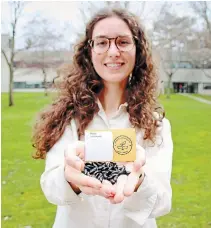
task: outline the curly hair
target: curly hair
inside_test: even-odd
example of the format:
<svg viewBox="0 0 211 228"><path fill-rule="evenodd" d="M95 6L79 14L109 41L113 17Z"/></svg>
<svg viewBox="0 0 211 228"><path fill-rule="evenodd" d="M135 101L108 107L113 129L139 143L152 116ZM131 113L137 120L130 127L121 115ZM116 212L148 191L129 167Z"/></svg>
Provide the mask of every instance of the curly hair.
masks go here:
<svg viewBox="0 0 211 228"><path fill-rule="evenodd" d="M91 55L91 48L88 42L92 37L93 30L96 23L103 19L114 16L120 18L127 24L135 38L136 54L136 60L131 79L127 86L127 111L129 114L129 119L133 127L141 128L145 130L144 140L148 139L154 142L156 131L157 121L153 114L160 107L157 101L157 85L158 79L153 62L150 47L143 30L136 16L122 9L104 9L95 15L92 20L87 24L85 38L76 46L72 64L67 75L62 80L60 85L58 98L45 110L41 113L34 127L33 141L33 145L36 149L36 154L32 156L36 159L40 158L44 159L46 154L61 136L65 129L72 119L76 120L78 124L78 132L79 136L83 135L85 130L89 123L93 120L94 116L99 110L97 99L99 93L104 87L102 79L96 72L92 64ZM159 115L161 119L165 116L162 111L163 116Z"/></svg>

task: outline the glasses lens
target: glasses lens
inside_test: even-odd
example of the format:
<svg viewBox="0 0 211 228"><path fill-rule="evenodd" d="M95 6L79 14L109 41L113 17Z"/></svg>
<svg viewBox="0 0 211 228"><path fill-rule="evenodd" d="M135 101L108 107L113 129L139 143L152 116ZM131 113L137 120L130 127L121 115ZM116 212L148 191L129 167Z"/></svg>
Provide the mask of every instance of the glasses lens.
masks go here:
<svg viewBox="0 0 211 228"><path fill-rule="evenodd" d="M93 40L93 48L96 53L103 53L107 51L109 46L109 40L105 38L97 38Z"/></svg>
<svg viewBox="0 0 211 228"><path fill-rule="evenodd" d="M133 38L129 36L121 36L123 37L118 37L116 41L117 46L119 50L124 51L129 51L133 48L134 44Z"/></svg>

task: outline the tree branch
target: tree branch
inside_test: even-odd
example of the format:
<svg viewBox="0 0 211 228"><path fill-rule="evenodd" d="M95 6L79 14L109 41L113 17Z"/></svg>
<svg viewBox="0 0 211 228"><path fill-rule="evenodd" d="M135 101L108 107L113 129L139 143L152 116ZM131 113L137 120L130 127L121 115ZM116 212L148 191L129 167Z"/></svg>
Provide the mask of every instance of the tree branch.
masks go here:
<svg viewBox="0 0 211 228"><path fill-rule="evenodd" d="M202 70L203 72L206 77L211 78L211 75L208 73L203 69ZM210 70L211 70L211 69L210 68Z"/></svg>
<svg viewBox="0 0 211 228"><path fill-rule="evenodd" d="M2 48L1 51L3 54L9 68L11 67L11 64L8 59L4 50Z"/></svg>
<svg viewBox="0 0 211 228"><path fill-rule="evenodd" d="M205 11L206 9L205 14L205 18L204 18L206 22L208 30L210 34L211 37L211 23L209 22L208 15L208 9L207 2L205 2Z"/></svg>

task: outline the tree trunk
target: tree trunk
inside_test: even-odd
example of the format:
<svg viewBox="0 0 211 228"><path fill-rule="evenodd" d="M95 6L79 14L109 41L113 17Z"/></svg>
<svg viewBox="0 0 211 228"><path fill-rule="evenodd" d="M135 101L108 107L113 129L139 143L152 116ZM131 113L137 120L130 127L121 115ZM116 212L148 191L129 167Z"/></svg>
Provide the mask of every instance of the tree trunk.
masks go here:
<svg viewBox="0 0 211 228"><path fill-rule="evenodd" d="M44 78L43 82L44 86L44 95L47 96L48 96L47 87L47 75L45 70L43 67L42 71Z"/></svg>
<svg viewBox="0 0 211 228"><path fill-rule="evenodd" d="M166 98L169 99L170 99L171 89L171 81L172 75L168 75L168 79L167 90Z"/></svg>
<svg viewBox="0 0 211 228"><path fill-rule="evenodd" d="M11 66L10 71L10 75L9 90L9 106L14 106L13 93L13 74L14 72Z"/></svg>

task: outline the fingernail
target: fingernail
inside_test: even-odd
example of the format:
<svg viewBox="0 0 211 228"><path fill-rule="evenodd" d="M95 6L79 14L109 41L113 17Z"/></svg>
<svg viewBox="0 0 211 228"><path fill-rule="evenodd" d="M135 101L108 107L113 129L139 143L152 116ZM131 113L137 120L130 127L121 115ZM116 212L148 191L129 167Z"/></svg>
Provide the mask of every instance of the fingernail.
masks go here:
<svg viewBox="0 0 211 228"><path fill-rule="evenodd" d="M114 197L115 195L116 194L112 192L111 194L110 192L110 197Z"/></svg>

